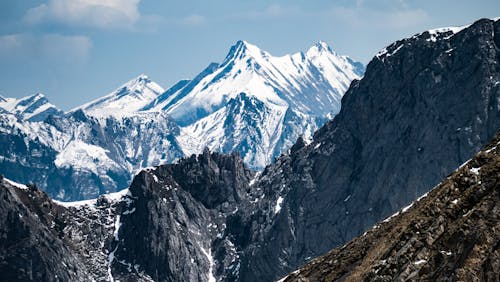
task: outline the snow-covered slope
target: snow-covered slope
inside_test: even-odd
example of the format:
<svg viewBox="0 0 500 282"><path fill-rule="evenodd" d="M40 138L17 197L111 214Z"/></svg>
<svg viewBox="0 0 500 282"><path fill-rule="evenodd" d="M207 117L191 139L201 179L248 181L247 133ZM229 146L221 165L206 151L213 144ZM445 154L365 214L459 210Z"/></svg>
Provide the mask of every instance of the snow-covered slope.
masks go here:
<svg viewBox="0 0 500 282"><path fill-rule="evenodd" d="M224 152L239 151L251 167L259 169L268 164L273 158L286 150L301 135L308 137L329 118L338 113L342 96L353 79L359 79L364 70L363 65L345 56L338 55L324 42L319 42L307 51L279 57L274 56L245 41L238 41L230 50L224 61L220 65L212 64L192 81L184 83L182 87L177 86L166 95L159 96L157 100L146 107L147 110L166 111L183 127L179 140L186 154L201 152L203 147Z"/></svg>
<svg viewBox="0 0 500 282"><path fill-rule="evenodd" d="M50 115L58 115L64 113L48 101L46 97L42 93L38 93L33 95L24 97L19 99L13 98L5 98L0 96L0 109L4 109L1 112L13 114L19 118L24 120L35 121L42 121Z"/></svg>
<svg viewBox="0 0 500 282"><path fill-rule="evenodd" d="M141 74L136 78L129 81L111 93L103 97L80 106L70 111L73 112L80 109L85 111L85 113L92 116L101 117L113 116L120 117L130 115L135 113L144 107L164 92L164 89L156 83L151 80L145 75Z"/></svg>

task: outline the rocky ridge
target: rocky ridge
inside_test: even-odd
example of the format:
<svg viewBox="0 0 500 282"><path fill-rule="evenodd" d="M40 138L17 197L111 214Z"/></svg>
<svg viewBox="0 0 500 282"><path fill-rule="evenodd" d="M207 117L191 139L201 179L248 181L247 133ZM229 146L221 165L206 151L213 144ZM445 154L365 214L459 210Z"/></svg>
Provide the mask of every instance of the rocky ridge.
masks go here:
<svg viewBox="0 0 500 282"><path fill-rule="evenodd" d="M499 276L500 262L499 236L500 228L500 131L493 141L429 192L397 213L380 222L367 232L344 245L310 262L280 281L423 281L497 281Z"/></svg>

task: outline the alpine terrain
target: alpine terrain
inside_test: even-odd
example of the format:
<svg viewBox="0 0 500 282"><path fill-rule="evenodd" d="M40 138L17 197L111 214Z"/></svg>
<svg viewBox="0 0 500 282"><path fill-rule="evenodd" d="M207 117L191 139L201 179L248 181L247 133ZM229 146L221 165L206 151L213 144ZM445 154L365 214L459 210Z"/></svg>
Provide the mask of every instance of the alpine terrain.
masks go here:
<svg viewBox="0 0 500 282"><path fill-rule="evenodd" d="M313 132L339 111L341 98L352 80L361 78L365 66L345 56L338 55L323 42L316 44L307 51L280 57L275 57L244 41L238 41L221 64L213 63L192 80L183 80L166 90L144 75L138 76L107 95L64 113L51 104L40 94L20 99L0 97L0 140L5 146L0 147L0 171L9 178L22 183L35 183L56 199L68 201L94 198L104 193L117 191L128 186L133 176L143 168L175 161L181 157L202 152L204 148L226 153L237 152L242 155L246 164L253 169L261 169L282 153L286 152L300 135L309 141Z"/></svg>
<svg viewBox="0 0 500 282"><path fill-rule="evenodd" d="M258 174L246 167L243 155L212 152L207 148L200 154L180 158L174 163L144 169L137 173L128 189L91 200L70 203L53 201L34 185L24 186L7 179L0 180L0 230L3 240L0 249L0 272L27 280L83 280L111 281L272 281L281 278L312 259L344 244L423 195L442 180L440 186L387 222L379 225L360 238L309 265L288 279L334 279L346 274L355 279L388 279L392 277L432 279L451 274L467 279L468 275L498 276L498 222L498 138L448 179L443 180L488 143L500 127L500 20L482 19L466 27L430 30L391 44L373 58L361 80L353 82L342 99L340 112L316 132L310 142L300 137L290 149ZM75 132L96 132L107 138L108 123L117 132L131 128L122 125L132 117L94 117L79 109L69 114L75 127L79 121L92 125ZM227 100L227 104L195 110L197 114L208 117L225 107L250 105L245 100L256 102L256 94L241 92ZM179 121L180 132L187 130L191 117L172 106L166 113ZM180 105L192 96L169 93L178 100L164 105ZM67 117L54 118L46 124L59 128ZM148 131L161 119L157 118L140 130L150 134L157 131ZM23 130L24 122L11 130ZM187 82L177 85L178 89L186 87ZM454 240L463 235L464 241Z"/></svg>

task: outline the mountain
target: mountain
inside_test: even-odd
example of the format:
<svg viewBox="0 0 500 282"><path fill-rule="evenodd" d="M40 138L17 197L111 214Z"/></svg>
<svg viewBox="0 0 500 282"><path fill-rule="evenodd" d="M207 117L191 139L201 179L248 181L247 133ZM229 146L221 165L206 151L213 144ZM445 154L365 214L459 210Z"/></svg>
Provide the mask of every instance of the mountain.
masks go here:
<svg viewBox="0 0 500 282"><path fill-rule="evenodd" d="M14 115L21 119L29 121L42 121L50 115L59 115L63 114L63 112L50 103L44 95L39 93L33 95L18 99L12 98L5 98L0 96L0 110L3 110L3 113L9 113Z"/></svg>
<svg viewBox="0 0 500 282"><path fill-rule="evenodd" d="M361 234L376 223L422 195L469 158L491 139L500 126L500 41L500 20L481 19L468 27L427 31L391 44L375 57L368 65L363 79L354 82L343 97L341 110L337 116L315 133L313 141L308 145L297 143L291 154L285 155L266 168L251 189L260 189L273 196L279 208L279 213L267 208L268 219L261 224L246 215L245 226L257 227L249 240L253 242L241 256L241 276L247 281L270 281L288 273L311 258L323 254ZM262 206L254 209L264 210Z"/></svg>
<svg viewBox="0 0 500 282"><path fill-rule="evenodd" d="M231 49L223 64L212 64L192 80L184 80L165 90L145 75L139 75L107 95L63 113L56 109L41 94L22 99L0 98L0 139L5 146L0 147L0 171L13 180L22 183L36 183L56 199L70 201L94 198L104 193L117 191L128 186L134 175L143 168L175 161L181 157L202 152L205 147L221 152L239 152L247 165L255 169L261 169L280 154L286 152L301 134L308 141L316 129L339 110L341 98L352 79L359 78L362 74L364 67L345 56L339 56L321 41L306 53L275 57L246 42L240 41ZM189 125L179 113L200 112L199 105L210 105L211 111L198 115ZM213 99L219 99L221 104L213 105Z"/></svg>
<svg viewBox="0 0 500 282"><path fill-rule="evenodd" d="M176 162L142 170L135 176L128 190L89 201L65 203L51 201L34 186L25 187L4 179L0 182L2 215L0 225L9 243L18 242L10 252L5 245L1 250L0 265L10 273L47 273L53 269L55 274L75 280L170 281L274 281L314 258L344 244L423 195L476 153L493 137L500 127L499 20L482 19L465 28L427 31L389 45L371 61L363 78L353 83L342 99L342 107L338 115L316 132L310 143L301 138L284 154L258 174L249 170L238 153L226 155L204 149L203 154L180 158ZM393 219L369 232L362 239L336 251L352 248L340 257L364 263L357 268L347 261L337 261L339 271L366 271L383 280L398 275L403 278L445 277L451 270L463 268L457 275L480 274L498 276L497 248L498 157L498 138L450 178L443 181L443 188L438 188ZM257 103L248 95L240 95L231 105ZM32 263L26 259L27 248L42 254ZM335 269L321 267L319 274L324 271L337 275ZM68 267L53 266L59 257ZM73 117L83 120L86 116L81 111ZM55 242L52 250L43 249L51 242ZM19 236L9 230L27 231ZM431 263L443 268L426 268ZM384 249L388 259L383 263ZM33 238L42 238L37 245Z"/></svg>
<svg viewBox="0 0 500 282"><path fill-rule="evenodd" d="M238 151L251 168L261 169L271 162L273 158L286 151L301 134L310 139L314 131L340 110L340 101L352 80L361 78L365 66L345 56L338 55L324 42L319 42L307 51L279 57L274 56L245 41L238 41L230 50L224 61L220 64L212 63L192 81L182 81L148 105L143 110L165 111L175 119L183 129L180 138L185 154L200 153L205 146L212 150L228 153ZM248 131L251 135L242 135Z"/></svg>
<svg viewBox="0 0 500 282"><path fill-rule="evenodd" d="M161 94L165 92L163 88L148 78L148 76L141 74L136 78L129 81L111 93L105 96L80 106L70 111L71 112L82 110L88 115L92 116L101 117L113 116L118 117L134 114L146 105L150 103L154 100Z"/></svg>
<svg viewBox="0 0 500 282"><path fill-rule="evenodd" d="M492 142L428 193L395 214L380 222L367 232L341 247L313 260L280 281L405 281L409 280L424 281L441 281L445 280L470 281L478 279L486 281L494 281L498 279L500 258L499 246L500 199L500 131Z"/></svg>

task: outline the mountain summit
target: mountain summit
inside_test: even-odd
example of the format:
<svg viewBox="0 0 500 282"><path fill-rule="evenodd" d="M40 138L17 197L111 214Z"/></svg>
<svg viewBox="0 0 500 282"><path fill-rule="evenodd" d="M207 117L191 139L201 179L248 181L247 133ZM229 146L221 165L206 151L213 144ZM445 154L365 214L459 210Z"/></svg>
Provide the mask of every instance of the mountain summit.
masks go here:
<svg viewBox="0 0 500 282"><path fill-rule="evenodd" d="M287 150L301 134L310 139L314 131L340 110L340 101L352 80L361 78L364 70L363 65L345 56L336 55L326 43L321 42L311 48L305 53L301 52L277 57L245 41L239 40L232 46L221 64L212 64L191 82L174 91L170 91L168 99L158 97L163 101L155 103L148 110L163 110L173 117L183 128L180 142L186 154L199 153L205 147L215 151L228 153L234 151L240 152L246 162L253 168L261 169L275 157ZM249 106L237 114L231 109L235 103ZM246 104L242 99L253 101ZM240 134L244 130L250 134Z"/></svg>
<svg viewBox="0 0 500 282"><path fill-rule="evenodd" d="M58 115L64 113L48 101L44 94L40 93L36 93L36 94L18 99L12 98L5 98L0 96L0 109L3 109L5 113L10 113L15 115L19 118L30 121L41 121L50 115Z"/></svg>
<svg viewBox="0 0 500 282"><path fill-rule="evenodd" d="M104 116L114 116L118 117L133 114L137 112L164 92L164 89L156 83L149 79L147 75L141 74L138 77L127 82L111 93L103 97L90 102L71 110L70 112L74 112L80 109L87 113L88 115L100 117Z"/></svg>

